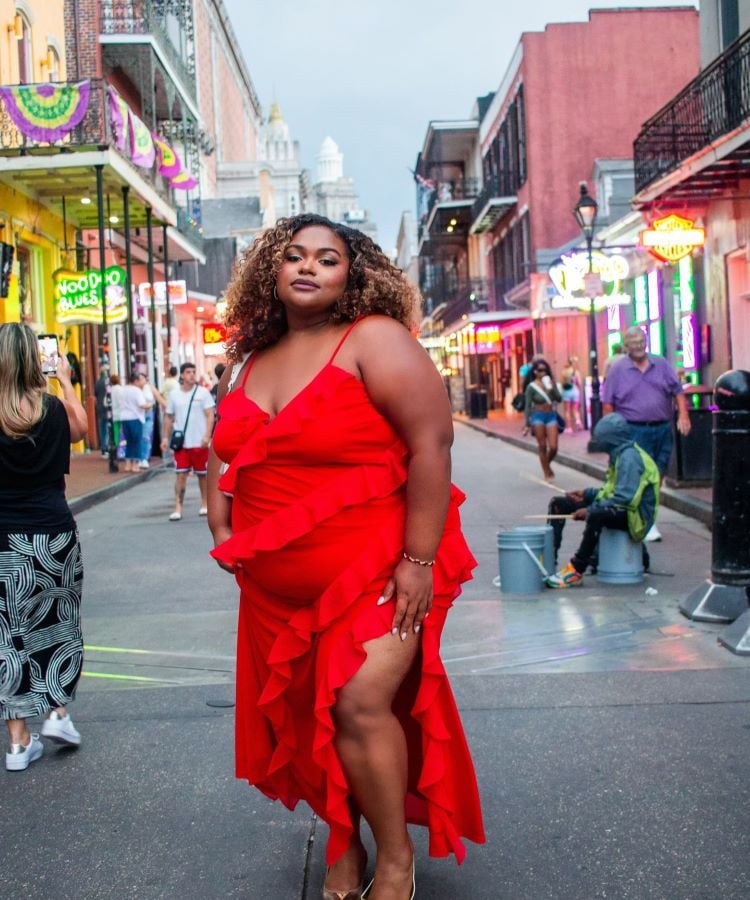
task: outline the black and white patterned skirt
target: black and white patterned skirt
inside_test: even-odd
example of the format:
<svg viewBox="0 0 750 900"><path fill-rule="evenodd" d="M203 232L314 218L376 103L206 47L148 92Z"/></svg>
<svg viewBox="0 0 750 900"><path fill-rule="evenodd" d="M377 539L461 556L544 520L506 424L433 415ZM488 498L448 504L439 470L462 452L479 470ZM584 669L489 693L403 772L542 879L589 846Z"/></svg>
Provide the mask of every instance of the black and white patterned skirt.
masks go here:
<svg viewBox="0 0 750 900"><path fill-rule="evenodd" d="M46 714L50 709L66 705L73 699L83 662L83 645L80 616L83 565L77 531L69 531L53 534L30 533L0 534L0 719L20 719Z"/></svg>

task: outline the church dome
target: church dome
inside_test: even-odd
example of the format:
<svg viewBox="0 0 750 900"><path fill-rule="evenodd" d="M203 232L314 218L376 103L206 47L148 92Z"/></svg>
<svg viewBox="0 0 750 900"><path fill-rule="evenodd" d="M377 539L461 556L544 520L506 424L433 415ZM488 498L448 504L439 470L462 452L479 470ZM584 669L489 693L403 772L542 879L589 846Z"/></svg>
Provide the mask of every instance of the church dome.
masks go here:
<svg viewBox="0 0 750 900"><path fill-rule="evenodd" d="M335 181L343 177L343 155L335 141L328 135L322 142L317 158L318 182L331 181Z"/></svg>

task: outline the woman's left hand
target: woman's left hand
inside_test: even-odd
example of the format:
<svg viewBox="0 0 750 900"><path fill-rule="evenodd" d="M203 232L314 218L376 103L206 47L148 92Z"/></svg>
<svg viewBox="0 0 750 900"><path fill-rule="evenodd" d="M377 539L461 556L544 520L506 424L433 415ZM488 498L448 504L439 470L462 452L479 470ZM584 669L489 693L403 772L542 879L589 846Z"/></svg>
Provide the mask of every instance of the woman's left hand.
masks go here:
<svg viewBox="0 0 750 900"><path fill-rule="evenodd" d="M71 381L71 368L69 362L65 353L59 352L55 373L49 373L60 382L61 385L65 385Z"/></svg>
<svg viewBox="0 0 750 900"><path fill-rule="evenodd" d="M392 634L401 636L401 640L405 640L411 629L416 635L420 631L423 620L432 606L433 594L433 576L432 567L422 566L403 559L397 566L392 577L388 582L378 603L379 606L395 598L396 608L392 625Z"/></svg>

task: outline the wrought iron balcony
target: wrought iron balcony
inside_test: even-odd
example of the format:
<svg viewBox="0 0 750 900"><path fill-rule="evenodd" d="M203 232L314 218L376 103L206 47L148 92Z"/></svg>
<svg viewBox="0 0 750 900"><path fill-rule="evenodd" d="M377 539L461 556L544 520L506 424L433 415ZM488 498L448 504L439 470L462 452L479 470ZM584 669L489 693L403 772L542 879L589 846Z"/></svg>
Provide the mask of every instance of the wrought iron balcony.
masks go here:
<svg viewBox="0 0 750 900"><path fill-rule="evenodd" d="M101 79L91 79L89 102L84 116L80 122L61 139L53 142L43 141L23 133L16 125L8 113L5 104L0 104L0 151L16 151L18 154L68 151L74 149L104 147L113 142L107 109L106 83ZM44 87L61 87L68 83L73 89L75 82L44 83ZM41 85L11 85L8 87L42 87ZM6 152L2 155L12 155Z"/></svg>
<svg viewBox="0 0 750 900"><path fill-rule="evenodd" d="M439 276L436 280L426 279L421 289L425 299L425 312L441 319L444 323L449 324L477 312L505 311L514 308L505 301L505 293L515 285L503 280L485 279L478 278L461 281L453 281Z"/></svg>
<svg viewBox="0 0 750 900"><path fill-rule="evenodd" d="M106 79L91 79L88 105L81 121L57 141L41 140L22 132L10 116L5 104L0 104L0 156L5 157L4 171L10 171L40 198L50 202L58 202L62 194L70 197L90 195L94 178L93 169L77 162L78 154L86 151L109 150L125 161L134 178L144 179L169 206L178 209L178 229L199 248L202 241L202 232L195 212L200 208L196 190L190 197L194 213L192 217L176 205L177 193L154 167L135 166L128 153L117 149L111 122ZM48 171L45 167L28 165L28 158L57 157L56 165ZM74 82L61 83L44 83L44 87L76 86ZM79 219L83 221L83 209L96 209L92 205L79 208ZM187 192L180 192L179 199L184 202ZM121 213L119 206L111 211ZM41 85L27 85L26 87L42 87ZM114 194L116 204L119 189ZM67 162L60 166L61 157Z"/></svg>
<svg viewBox="0 0 750 900"><path fill-rule="evenodd" d="M194 205L193 214L182 207L177 207L177 229L184 235L189 238L194 245L200 248L203 246L203 230L198 213L200 209L200 204Z"/></svg>
<svg viewBox="0 0 750 900"><path fill-rule="evenodd" d="M748 30L720 56L691 82L669 103L644 124L634 144L635 187L638 193L662 176L679 168L682 163L711 144L744 124L748 124L748 140L750 135L750 31Z"/></svg>
<svg viewBox="0 0 750 900"><path fill-rule="evenodd" d="M457 178L437 181L430 197L426 213L423 219L424 227L420 229L420 234L426 237L428 233L433 237L446 236L455 236L468 233L469 214L473 202L479 192L479 180L475 178Z"/></svg>
<svg viewBox="0 0 750 900"><path fill-rule="evenodd" d="M516 205L517 199L511 181L510 173L496 173L486 181L472 207L472 224L470 229L471 233L482 233L492 230L505 215Z"/></svg>
<svg viewBox="0 0 750 900"><path fill-rule="evenodd" d="M191 0L102 0L100 11L100 33L104 36L128 36L130 44L134 37L152 37L168 62L178 75L193 100L197 99L194 26Z"/></svg>

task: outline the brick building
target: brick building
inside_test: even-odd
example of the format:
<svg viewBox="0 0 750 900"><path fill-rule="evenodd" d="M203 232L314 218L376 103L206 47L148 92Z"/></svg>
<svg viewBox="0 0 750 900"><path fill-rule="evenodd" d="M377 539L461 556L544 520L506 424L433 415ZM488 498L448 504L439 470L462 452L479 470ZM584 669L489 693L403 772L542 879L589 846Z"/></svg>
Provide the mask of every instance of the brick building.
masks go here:
<svg viewBox="0 0 750 900"><path fill-rule="evenodd" d="M587 21L548 25L543 32L523 33L496 93L478 99L467 121L430 123L417 164L420 229L420 274L431 336L443 335L447 365L464 388L481 387L488 391L491 404L500 406L518 387L518 368L541 346L554 366L562 366L569 355L588 358L588 315L580 309L553 309L549 304L549 265L583 239L571 211L577 199L579 182L603 173L596 183L607 185L614 207L627 196L632 181L632 144L646 112L655 110L698 70L698 12L686 7L591 10ZM603 339L599 355L607 355Z"/></svg>

